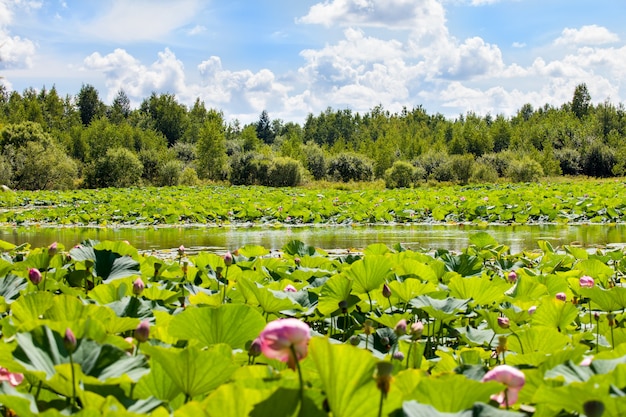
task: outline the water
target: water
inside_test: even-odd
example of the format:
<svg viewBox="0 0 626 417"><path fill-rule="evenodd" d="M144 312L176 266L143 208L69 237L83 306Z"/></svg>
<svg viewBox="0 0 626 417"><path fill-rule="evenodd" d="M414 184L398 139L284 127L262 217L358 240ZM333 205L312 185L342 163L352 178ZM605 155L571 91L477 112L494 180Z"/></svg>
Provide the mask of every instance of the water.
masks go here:
<svg viewBox="0 0 626 417"><path fill-rule="evenodd" d="M350 249L361 249L373 243L381 243L391 246L399 242L408 249L446 249L458 251L467 247L471 235L480 231L487 231L500 243L509 246L513 253L536 249L538 240L548 240L554 247L573 244L589 247L626 243L626 224L598 225L494 225L483 226L473 225L438 225L352 226L263 227L150 227L136 228L32 227L0 228L0 239L15 244L31 243L31 247L44 247L55 241L63 244L67 249L86 239L105 240L126 240L139 250L168 250L183 245L187 248L217 252L236 249L245 245L260 245L270 249L280 249L291 240L297 239L307 244L327 250Z"/></svg>

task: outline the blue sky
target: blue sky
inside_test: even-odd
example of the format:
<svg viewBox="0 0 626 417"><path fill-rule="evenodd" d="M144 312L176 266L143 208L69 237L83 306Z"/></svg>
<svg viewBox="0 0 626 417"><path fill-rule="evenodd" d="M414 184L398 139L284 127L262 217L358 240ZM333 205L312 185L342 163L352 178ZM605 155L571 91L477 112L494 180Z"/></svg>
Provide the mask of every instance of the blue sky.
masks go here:
<svg viewBox="0 0 626 417"><path fill-rule="evenodd" d="M626 2L615 0L369 0L220 0L0 0L0 74L3 82L11 91L55 86L60 95L76 96L83 84L95 85L104 103L110 104L119 90L124 90L135 107L153 92L174 94L180 102L189 106L199 97L207 107L222 110L228 120L255 122L263 109L272 117L303 123L308 113L317 114L328 107L365 112L378 105L393 112L422 105L428 112L454 117L467 112L513 115L526 102L538 107L546 104L559 105L570 100L576 85L585 82L595 103L609 100L616 104L626 101Z"/></svg>

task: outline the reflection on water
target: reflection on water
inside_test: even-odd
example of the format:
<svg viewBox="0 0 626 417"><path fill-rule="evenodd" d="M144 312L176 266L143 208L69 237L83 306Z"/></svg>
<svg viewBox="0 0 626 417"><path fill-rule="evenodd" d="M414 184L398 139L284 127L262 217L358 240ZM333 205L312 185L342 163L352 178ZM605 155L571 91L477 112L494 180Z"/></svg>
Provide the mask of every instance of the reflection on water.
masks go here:
<svg viewBox="0 0 626 417"><path fill-rule="evenodd" d="M68 248L86 239L105 240L126 240L139 250L158 250L176 248L182 245L188 248L204 248L217 251L232 250L248 244L263 246L270 249L280 249L289 241L296 239L313 246L329 250L350 248L361 249L373 243L382 243L391 246L398 243L409 249L436 249L463 250L468 244L469 236L479 231L487 231L500 243L509 246L513 253L537 248L537 240L548 240L554 247L574 243L586 246L599 246L626 243L626 225L491 225L487 226L463 225L359 226L271 227L260 228L210 227L136 228L54 228L34 227L0 228L0 239L15 244L30 243L32 247L42 247L56 241Z"/></svg>

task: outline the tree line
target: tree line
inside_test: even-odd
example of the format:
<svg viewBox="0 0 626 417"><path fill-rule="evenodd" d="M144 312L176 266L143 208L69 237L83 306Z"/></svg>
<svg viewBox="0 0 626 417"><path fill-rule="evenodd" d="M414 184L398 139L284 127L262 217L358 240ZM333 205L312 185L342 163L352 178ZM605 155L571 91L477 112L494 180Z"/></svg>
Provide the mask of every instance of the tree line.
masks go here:
<svg viewBox="0 0 626 417"><path fill-rule="evenodd" d="M514 116L467 113L451 119L439 114L430 114L421 106L392 113L378 105L365 113L328 108L317 115L309 114L303 124L273 119L264 110L256 122L244 125L236 120L227 123L221 110L207 108L199 98L189 107L179 103L174 95L153 93L134 109L124 91L120 90L110 105L104 104L94 86L84 84L76 96L60 97L55 88L27 89L21 94L0 86L0 183L16 189L49 189L184 185L193 185L214 181L242 185L294 186L310 180L351 181L384 180L387 187L409 187L426 181L457 182L535 181L545 176L582 175L597 177L623 176L626 172L626 110L622 104L615 105L607 101L594 106L585 83L577 86L570 101L558 107L547 105L537 108L525 103Z"/></svg>

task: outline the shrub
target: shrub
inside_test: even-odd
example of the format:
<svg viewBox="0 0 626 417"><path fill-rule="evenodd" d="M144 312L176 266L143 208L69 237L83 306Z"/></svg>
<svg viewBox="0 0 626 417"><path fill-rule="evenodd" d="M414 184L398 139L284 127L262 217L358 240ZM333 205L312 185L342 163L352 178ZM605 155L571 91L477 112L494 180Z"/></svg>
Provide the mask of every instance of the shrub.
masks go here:
<svg viewBox="0 0 626 417"><path fill-rule="evenodd" d="M531 157L526 155L520 159L514 160L510 162L507 174L511 181L516 182L533 182L539 180L544 174L541 164Z"/></svg>
<svg viewBox="0 0 626 417"><path fill-rule="evenodd" d="M255 151L252 151L241 154L236 154L231 157L231 169L230 180L233 185L244 185L263 184L267 183L268 171L271 165L271 158Z"/></svg>
<svg viewBox="0 0 626 417"><path fill-rule="evenodd" d="M490 166L484 163L480 162L475 162L473 172L470 180L473 182L482 183L493 183L497 181L499 177L497 171Z"/></svg>
<svg viewBox="0 0 626 417"><path fill-rule="evenodd" d="M612 175L615 162L615 156L613 151L605 144L598 141L594 141L582 157L582 169L584 174L596 177L608 177Z"/></svg>
<svg viewBox="0 0 626 417"><path fill-rule="evenodd" d="M194 186L199 184L199 179L197 173L195 169L190 167L185 167L180 175L179 184L187 186Z"/></svg>
<svg viewBox="0 0 626 417"><path fill-rule="evenodd" d="M448 155L444 152L439 152L431 150L417 157L413 163L414 166L421 168L425 171L425 178L430 177L434 174L435 170L440 166L445 164L449 159Z"/></svg>
<svg viewBox="0 0 626 417"><path fill-rule="evenodd" d="M459 181L462 184L467 184L472 175L475 160L473 155L467 154L465 155L454 155L450 157L449 165L455 180Z"/></svg>
<svg viewBox="0 0 626 417"><path fill-rule="evenodd" d="M64 151L61 147L53 143L37 142L31 141L17 149L4 149L12 156L7 159L13 162L12 181L12 186L17 189L32 190L57 189L68 189L73 187L78 174L77 165Z"/></svg>
<svg viewBox="0 0 626 417"><path fill-rule="evenodd" d="M305 167L313 177L316 180L321 180L326 176L327 172L327 163L325 154L321 147L314 143L303 145L303 149L305 157Z"/></svg>
<svg viewBox="0 0 626 417"><path fill-rule="evenodd" d="M411 164L405 161L396 161L390 168L385 171L384 178L386 188L407 188L412 185L416 178L417 169Z"/></svg>
<svg viewBox="0 0 626 417"><path fill-rule="evenodd" d="M158 174L158 186L172 186L179 185L181 180L181 176L183 167L183 163L177 160L172 160L163 164L159 167Z"/></svg>
<svg viewBox="0 0 626 417"><path fill-rule="evenodd" d="M329 161L328 170L328 174L333 180L346 182L353 181L370 181L373 176L373 166L371 160L364 156L355 153L345 152L337 155Z"/></svg>
<svg viewBox="0 0 626 417"><path fill-rule="evenodd" d="M577 149L571 148L564 148L555 150L554 154L560 165L562 173L566 175L577 175L582 172L581 159L580 153Z"/></svg>
<svg viewBox="0 0 626 417"><path fill-rule="evenodd" d="M125 148L114 148L108 150L105 155L97 159L92 165L88 171L86 182L88 187L96 188L101 187L127 187L140 185L141 176L143 172L143 165L136 155L131 151Z"/></svg>
<svg viewBox="0 0 626 417"><path fill-rule="evenodd" d="M267 174L266 185L270 186L279 187L296 186L301 184L303 179L303 174L304 168L300 162L288 157L277 157L272 160L269 168Z"/></svg>
<svg viewBox="0 0 626 417"><path fill-rule="evenodd" d="M516 159L513 153L509 151L505 151L503 152L495 153L491 153L485 154L478 158L477 162L484 164L492 168L496 173L498 177L502 177L506 175L508 170L509 165L511 160Z"/></svg>

